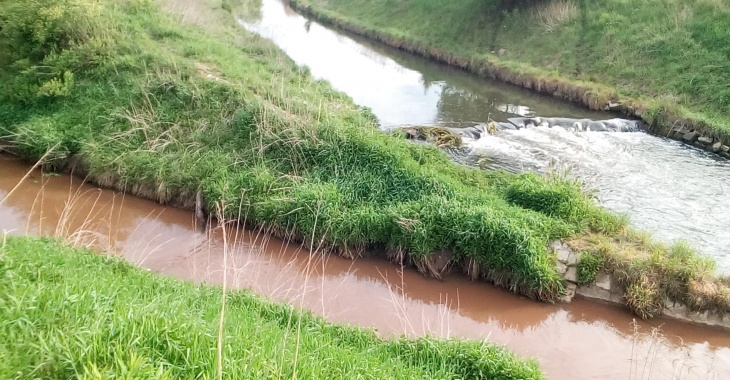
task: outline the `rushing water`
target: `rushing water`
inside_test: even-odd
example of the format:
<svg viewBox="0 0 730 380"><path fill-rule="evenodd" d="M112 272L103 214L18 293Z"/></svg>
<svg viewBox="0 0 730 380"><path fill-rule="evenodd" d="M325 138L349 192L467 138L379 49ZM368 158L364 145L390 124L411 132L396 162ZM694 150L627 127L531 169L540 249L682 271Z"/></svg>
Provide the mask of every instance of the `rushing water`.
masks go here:
<svg viewBox="0 0 730 380"><path fill-rule="evenodd" d="M468 143L474 154L486 155L490 166L507 170L568 171L585 182L605 207L616 212L627 214L635 226L650 231L659 239L666 241L684 239L701 251L716 258L721 271L730 273L730 236L727 232L730 221L730 162L671 140L641 133L573 132L558 128L538 128L504 130ZM510 117L527 116L611 119L616 115L588 111L570 104L510 86L493 82L408 54L328 29L297 14L278 0L262 0L260 7L254 7L241 17L241 24L247 29L270 39L299 64L307 66L315 77L325 79L338 89L348 94L359 104L370 107L385 127L406 124L424 124L457 127L473 126L488 120L505 121Z"/></svg>
<svg viewBox="0 0 730 380"><path fill-rule="evenodd" d="M256 292L310 310L331 320L375 328L385 336L405 334L486 339L504 345L520 355L535 357L551 379L699 379L730 379L730 333L662 319L634 324L632 316L624 310L578 299L567 305L541 304L479 282L472 282L460 275L453 275L443 281L425 278L413 270L399 268L381 259L360 259L352 261L335 256L312 254L272 238L248 231L213 227L206 233L197 232L192 213L87 185L69 176L46 176L35 170L21 182L30 167L19 160L0 155L0 233L54 235L76 243L123 256L130 261L155 272L193 281L220 284L226 271L229 286L251 288ZM653 333L658 326L662 334Z"/></svg>

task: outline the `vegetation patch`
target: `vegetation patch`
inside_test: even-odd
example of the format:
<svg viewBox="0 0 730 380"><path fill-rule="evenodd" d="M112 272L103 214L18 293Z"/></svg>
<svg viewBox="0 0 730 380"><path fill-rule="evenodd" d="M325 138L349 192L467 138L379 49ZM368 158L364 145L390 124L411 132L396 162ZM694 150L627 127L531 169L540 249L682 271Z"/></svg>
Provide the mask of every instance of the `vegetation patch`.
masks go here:
<svg viewBox="0 0 730 380"><path fill-rule="evenodd" d="M713 0L672 1L668 0L644 0L627 3L621 0L598 1L474 0L447 2L437 0L383 1L349 0L291 0L294 7L320 20L402 49L420 54L480 74L583 104L593 109L612 109L643 118L659 133L669 134L681 126L730 143L730 91L726 73L730 71L730 62L725 41L730 40L730 29L723 27L730 19L730 9L726 2Z"/></svg>
<svg viewBox="0 0 730 380"><path fill-rule="evenodd" d="M232 291L225 294L225 310L221 313L222 289L194 284L159 276L134 267L121 259L102 256L71 248L55 240L7 237L0 242L0 343L0 378L7 379L154 379L255 379L278 378L337 379L364 378L389 379L543 379L535 361L523 361L500 347L487 343L425 338L384 340L371 331L333 324L285 305L275 304L244 291Z"/></svg>
<svg viewBox="0 0 730 380"><path fill-rule="evenodd" d="M425 141L432 143L441 148L457 148L461 147L463 143L462 138L460 135L444 127L428 126L405 126L398 129L405 133L407 138Z"/></svg>
<svg viewBox="0 0 730 380"><path fill-rule="evenodd" d="M578 282L583 285L594 282L597 271L602 270L606 272L626 290L625 299L628 306L639 316L646 318L661 314L666 302L678 302L686 305L693 311L709 311L720 314L730 311L729 305L730 283L727 277L718 277L715 272L715 261L702 256L683 243L678 243L670 246L652 241L648 235L628 230L611 237L598 234L589 234L572 238L566 242L574 251L583 252L578 268Z"/></svg>
<svg viewBox="0 0 730 380"><path fill-rule="evenodd" d="M577 279L578 285L588 285L595 282L598 272L602 270L605 263L604 257L592 252L585 252L580 255L580 260L577 266Z"/></svg>

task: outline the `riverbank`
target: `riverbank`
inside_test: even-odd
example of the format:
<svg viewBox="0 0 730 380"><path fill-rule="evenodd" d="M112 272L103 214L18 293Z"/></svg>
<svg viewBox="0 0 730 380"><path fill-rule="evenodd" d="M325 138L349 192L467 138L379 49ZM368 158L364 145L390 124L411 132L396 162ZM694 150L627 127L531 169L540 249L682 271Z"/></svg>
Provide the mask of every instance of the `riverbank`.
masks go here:
<svg viewBox="0 0 730 380"><path fill-rule="evenodd" d="M19 2L4 3L2 17L17 21L4 30L1 79L10 85L0 90L0 132L27 159L41 159L47 168L70 171L102 186L189 209L197 206L211 217L240 220L288 241L300 242L314 252L332 252L350 258L363 255L367 248L386 253L397 264L414 266L424 273L438 278L453 269L541 301L555 302L565 294L566 283L549 248L551 242L591 233L619 240L627 233L626 221L598 207L577 182L557 177L479 171L454 164L442 151L379 132L371 114L295 65L271 43L238 29L232 17L215 6L194 10L196 25L214 25L214 30L191 27L160 11L155 2L135 1L119 5L101 2L98 7L84 7L80 0L59 0L66 11L48 16L44 10L27 9ZM630 277L625 285L640 290L676 273L681 282L720 283L711 262L689 249L648 282L639 282L643 277ZM671 257L671 247L658 246L631 260L639 268L654 257ZM637 297L633 309L643 316L655 315L654 304ZM42 17L54 18L47 28L28 34ZM685 293L650 292L651 297L685 297Z"/></svg>
<svg viewBox="0 0 730 380"><path fill-rule="evenodd" d="M0 377L62 379L73 377L92 379L115 378L168 378L187 379L224 377L230 379L271 378L323 378L342 379L357 376L394 379L445 378L543 379L535 361L523 362L503 349L487 343L424 338L383 340L372 331L330 324L308 313L264 300L246 291L228 291L223 299L221 287L200 286L152 274L117 258L111 258L72 248L52 239L7 237L3 235L0 246L0 332L5 339L0 343Z"/></svg>
<svg viewBox="0 0 730 380"><path fill-rule="evenodd" d="M667 5L660 1L648 1L640 6L641 12L609 2L595 3L557 1L521 4L518 10L505 11L497 1L469 1L450 4L428 0L401 3L393 1L373 2L354 0L326 1L292 0L292 7L319 20L360 35L378 40L386 44L482 75L582 104L590 109L619 111L629 116L641 118L651 126L650 131L729 158L730 132L730 93L723 82L728 60L720 51L710 49L713 38L721 38L712 27L715 18L728 17L725 9L714 12L715 5L698 0L691 9L684 5ZM675 16L674 11L683 14L684 19L668 31L662 20ZM574 12L555 20L566 6ZM657 29L666 39L648 38ZM551 31L545 31L547 22ZM613 19L622 20L614 24Z"/></svg>
<svg viewBox="0 0 730 380"><path fill-rule="evenodd" d="M103 1L97 9L78 6L78 0L57 0L68 8L42 42L24 33L42 13L5 6L5 14L21 16L18 26L2 29L8 43L2 53L3 81L0 129L18 153L30 159L43 158L45 167L71 171L97 184L192 210L199 192L208 215L241 220L316 251L336 253L351 257L361 255L366 247L379 247L398 263L417 266L423 273L438 276L451 267L460 267L476 279L484 279L538 300L555 301L563 291L563 280L556 271L548 247L549 240L586 230L611 232L620 229L625 222L595 205L576 182L527 174L520 175L474 170L453 163L435 147L419 146L377 130L373 116L324 83L316 81L269 42L240 29L225 11L214 32L184 26L159 10L153 2L135 2L113 6ZM431 260L438 251L445 260Z"/></svg>

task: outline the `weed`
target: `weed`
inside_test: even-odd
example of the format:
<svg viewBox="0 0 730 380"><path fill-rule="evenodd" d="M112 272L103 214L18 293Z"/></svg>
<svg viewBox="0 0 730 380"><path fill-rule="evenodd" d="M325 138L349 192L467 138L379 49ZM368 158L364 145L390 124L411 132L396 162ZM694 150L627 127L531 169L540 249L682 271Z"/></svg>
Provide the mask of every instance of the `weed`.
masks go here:
<svg viewBox="0 0 730 380"><path fill-rule="evenodd" d="M587 285L595 282L597 273L603 269L605 260L603 256L588 252L583 252L580 257L580 261L577 267L577 280L579 285Z"/></svg>

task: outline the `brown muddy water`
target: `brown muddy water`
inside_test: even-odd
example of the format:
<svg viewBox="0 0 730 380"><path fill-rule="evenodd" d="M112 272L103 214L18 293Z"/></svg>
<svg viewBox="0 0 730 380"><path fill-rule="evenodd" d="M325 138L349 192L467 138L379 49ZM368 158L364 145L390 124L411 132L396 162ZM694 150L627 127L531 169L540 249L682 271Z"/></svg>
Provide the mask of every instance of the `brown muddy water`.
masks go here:
<svg viewBox="0 0 730 380"><path fill-rule="evenodd" d="M161 206L152 202L84 184L77 178L64 175L48 175L36 170L21 182L30 168L28 164L9 156L0 155L0 230L13 234L46 235L56 236L76 244L119 255L140 266L161 274L198 282L221 284L225 275L229 286L251 289L257 293L307 309L332 321L373 328L386 337L401 335L486 339L503 345L518 354L537 358L550 379L730 379L730 333L662 319L635 322L629 313L621 309L579 299L568 305L550 305L537 303L482 283L472 282L458 274L441 281L425 278L409 268L402 269L382 259L360 259L353 261L334 256L322 256L252 231L230 228L225 235L221 227L213 227L203 234L196 229L192 212Z"/></svg>

